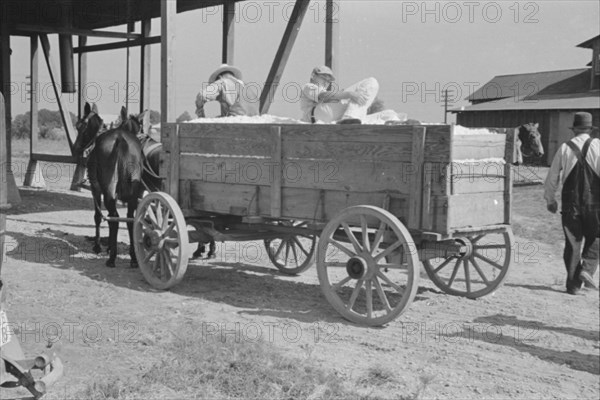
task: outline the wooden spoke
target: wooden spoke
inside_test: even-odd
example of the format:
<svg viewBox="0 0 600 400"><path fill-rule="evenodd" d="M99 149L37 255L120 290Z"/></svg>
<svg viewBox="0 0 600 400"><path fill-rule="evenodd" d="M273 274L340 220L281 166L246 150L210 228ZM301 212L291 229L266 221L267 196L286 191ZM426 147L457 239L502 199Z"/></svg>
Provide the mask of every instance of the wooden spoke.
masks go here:
<svg viewBox="0 0 600 400"><path fill-rule="evenodd" d="M478 245L474 247L475 250L486 249L505 249L505 245L501 244L489 244L485 245Z"/></svg>
<svg viewBox="0 0 600 400"><path fill-rule="evenodd" d="M433 271L436 273L437 273L451 262L453 258L448 258L438 267Z"/></svg>
<svg viewBox="0 0 600 400"><path fill-rule="evenodd" d="M471 258L470 260L473 265L475 269L486 285L489 285L490 283L478 264L475 258Z"/></svg>
<svg viewBox="0 0 600 400"><path fill-rule="evenodd" d="M378 271L377 274L378 278L379 277L386 282L389 286L393 288L402 295L404 294L404 289L400 286L394 283L384 274L380 271Z"/></svg>
<svg viewBox="0 0 600 400"><path fill-rule="evenodd" d="M475 252L474 255L475 257L479 258L489 264L500 270L504 269L503 268L503 266L492 260L482 255Z"/></svg>
<svg viewBox="0 0 600 400"><path fill-rule="evenodd" d="M290 247L288 242L286 240L285 245L285 252L284 265L288 266L287 265L287 264L289 256L289 251Z"/></svg>
<svg viewBox="0 0 600 400"><path fill-rule="evenodd" d="M367 314L367 318L371 318L373 314L373 310L372 291L372 284L370 279L367 279L365 283L366 292L365 294L366 298Z"/></svg>
<svg viewBox="0 0 600 400"><path fill-rule="evenodd" d="M170 251L166 250L168 251L163 251L163 256L170 275L171 276L175 275L174 274L174 268L173 261L171 258L171 256Z"/></svg>
<svg viewBox="0 0 600 400"><path fill-rule="evenodd" d="M485 234L481 234L469 240L474 244L477 243L479 240L485 236L487 235Z"/></svg>
<svg viewBox="0 0 600 400"><path fill-rule="evenodd" d="M393 245L389 246L382 252L378 254L373 259L377 262L384 257L388 256L389 255L395 250L403 244L400 240L397 240Z"/></svg>
<svg viewBox="0 0 600 400"><path fill-rule="evenodd" d="M467 259L463 260L463 264L465 277L466 288L468 293L472 292L471 291L471 285L469 267Z"/></svg>
<svg viewBox="0 0 600 400"><path fill-rule="evenodd" d="M156 254L156 250L155 249L151 249L145 256L143 260L144 265L145 264L149 262L153 255L154 256Z"/></svg>
<svg viewBox="0 0 600 400"><path fill-rule="evenodd" d="M165 209L165 211L163 215L162 226L161 224L161 229L164 230L166 229L170 221L170 216L171 218L170 211L167 209Z"/></svg>
<svg viewBox="0 0 600 400"><path fill-rule="evenodd" d="M328 267L342 268L346 268L346 266L347 264L343 262L325 262L325 266Z"/></svg>
<svg viewBox="0 0 600 400"><path fill-rule="evenodd" d="M337 291L339 289L349 281L353 278L350 277L348 276L346 277L336 284L332 286L333 289Z"/></svg>
<svg viewBox="0 0 600 400"><path fill-rule="evenodd" d="M357 282L357 283L353 291L349 301L347 305L347 310L352 310L360 292L361 287L362 287L364 282L364 278L360 278Z"/></svg>
<svg viewBox="0 0 600 400"><path fill-rule="evenodd" d="M369 243L368 227L367 222L365 216L361 215L360 219L361 223L361 230L363 242L363 247L366 252L370 252Z"/></svg>
<svg viewBox="0 0 600 400"><path fill-rule="evenodd" d="M147 214L150 218L151 221L153 225L153 229L159 228L159 226L157 218L151 206L147 208Z"/></svg>
<svg viewBox="0 0 600 400"><path fill-rule="evenodd" d="M450 278L448 282L448 286L451 287L456 277L460 264L461 259L457 259L457 260L454 266L454 269Z"/></svg>
<svg viewBox="0 0 600 400"><path fill-rule="evenodd" d="M169 237L169 236L176 226L176 224L173 220L170 225L169 224L166 228L162 228L164 229L164 231L161 236L162 238L166 238Z"/></svg>
<svg viewBox="0 0 600 400"><path fill-rule="evenodd" d="M350 229L349 225L343 221L342 225L345 232L347 236L354 248L356 253L358 254L362 252L362 249L356 238L353 233Z"/></svg>
<svg viewBox="0 0 600 400"><path fill-rule="evenodd" d="M160 202L156 202L155 205L155 213L157 220L157 228L162 228L163 222L163 216L161 204Z"/></svg>
<svg viewBox="0 0 600 400"><path fill-rule="evenodd" d="M397 263L381 263L377 266L381 269L404 269L402 265Z"/></svg>
<svg viewBox="0 0 600 400"><path fill-rule="evenodd" d="M291 247L295 262L295 265L299 265L299 261L297 252L296 247L293 242L294 241L290 241L289 243L288 241L290 247Z"/></svg>
<svg viewBox="0 0 600 400"><path fill-rule="evenodd" d="M149 231L147 230L151 231L155 228L154 227L148 223L149 222L144 219L140 219L140 222L144 230Z"/></svg>
<svg viewBox="0 0 600 400"><path fill-rule="evenodd" d="M299 249L303 252L306 257L310 257L310 255L309 253L304 247L299 240L295 237L292 238L293 241Z"/></svg>
<svg viewBox="0 0 600 400"><path fill-rule="evenodd" d="M371 255L378 248L380 244L384 234L386 225L384 221L381 221L378 229L374 238L373 243L371 249Z"/></svg>
<svg viewBox="0 0 600 400"><path fill-rule="evenodd" d="M278 259L281 252L286 241L282 240L281 241L274 256L277 260Z"/></svg>
<svg viewBox="0 0 600 400"><path fill-rule="evenodd" d="M393 310L392 309L387 298L387 297L379 281L376 276L373 280L374 285L379 297L383 304L387 312L391 312Z"/></svg>
<svg viewBox="0 0 600 400"><path fill-rule="evenodd" d="M332 246L333 245L340 250L350 257L354 257L356 254L351 252L351 251L338 242L336 241L331 241Z"/></svg>

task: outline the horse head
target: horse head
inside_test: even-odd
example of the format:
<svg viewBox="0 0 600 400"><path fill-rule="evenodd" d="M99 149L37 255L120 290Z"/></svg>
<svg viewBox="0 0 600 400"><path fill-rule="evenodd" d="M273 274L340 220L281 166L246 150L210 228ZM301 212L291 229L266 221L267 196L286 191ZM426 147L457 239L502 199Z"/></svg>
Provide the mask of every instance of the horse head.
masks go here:
<svg viewBox="0 0 600 400"><path fill-rule="evenodd" d="M80 155L93 144L98 134L104 126L103 122L98 113L98 109L95 103L91 106L87 102L84 108L84 117L76 122L76 128L78 133L77 138L73 146L75 154Z"/></svg>
<svg viewBox="0 0 600 400"><path fill-rule="evenodd" d="M129 114L131 115L127 116L127 110L122 106L120 115L121 123L119 126L119 128L134 134L137 135L144 133L142 129L144 125L143 126L144 115L146 114L147 110L137 115Z"/></svg>
<svg viewBox="0 0 600 400"><path fill-rule="evenodd" d="M541 135L538 130L539 124L537 123L530 123L519 126L518 138L521 143L521 151L523 156L528 157L540 157L544 155L544 150L541 139Z"/></svg>

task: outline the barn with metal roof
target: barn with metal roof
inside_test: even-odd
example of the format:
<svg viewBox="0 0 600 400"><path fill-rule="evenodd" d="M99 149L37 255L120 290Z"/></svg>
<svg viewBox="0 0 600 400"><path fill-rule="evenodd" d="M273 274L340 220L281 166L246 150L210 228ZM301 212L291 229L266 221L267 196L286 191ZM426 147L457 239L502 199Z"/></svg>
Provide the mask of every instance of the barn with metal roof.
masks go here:
<svg viewBox="0 0 600 400"><path fill-rule="evenodd" d="M600 92L599 87L600 79L600 34L576 46L592 50L592 60L588 68L505 75L496 76L465 99L472 104L450 111L457 114L457 124L469 127L484 127L488 126L505 127L514 127L529 122L539 122L539 130L542 135L543 145L546 150L543 162L549 164L560 144L571 138L572 133L569 129L575 112L584 111L592 113L594 126L600 126Z"/></svg>

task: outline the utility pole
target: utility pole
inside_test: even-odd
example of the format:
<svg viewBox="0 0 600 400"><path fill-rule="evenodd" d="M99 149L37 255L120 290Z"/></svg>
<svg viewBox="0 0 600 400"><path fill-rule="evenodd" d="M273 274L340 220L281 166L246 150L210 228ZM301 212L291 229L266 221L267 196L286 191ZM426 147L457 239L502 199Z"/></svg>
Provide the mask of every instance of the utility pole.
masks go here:
<svg viewBox="0 0 600 400"><path fill-rule="evenodd" d="M443 91L443 95L442 95L444 103L444 124L447 124L448 102L449 100L449 95L451 96L454 94L453 93L448 91L448 89L447 89Z"/></svg>

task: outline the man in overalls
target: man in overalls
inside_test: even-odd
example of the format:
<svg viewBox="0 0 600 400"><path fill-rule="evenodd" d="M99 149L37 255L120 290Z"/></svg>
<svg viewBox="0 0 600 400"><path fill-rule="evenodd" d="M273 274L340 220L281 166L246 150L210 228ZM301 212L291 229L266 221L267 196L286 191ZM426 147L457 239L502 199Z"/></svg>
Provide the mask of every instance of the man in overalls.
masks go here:
<svg viewBox="0 0 600 400"><path fill-rule="evenodd" d="M562 222L565 238L564 260L567 271L566 289L568 294L576 294L583 285L590 288L598 289L598 285L594 277L599 265L600 207L600 140L589 137L592 130L592 114L585 112L579 112L575 114L572 129L575 135L573 139L561 145L554 158L545 183L545 196L548 212L557 213L558 205L555 199L555 195L560 181L563 185L561 200Z"/></svg>

